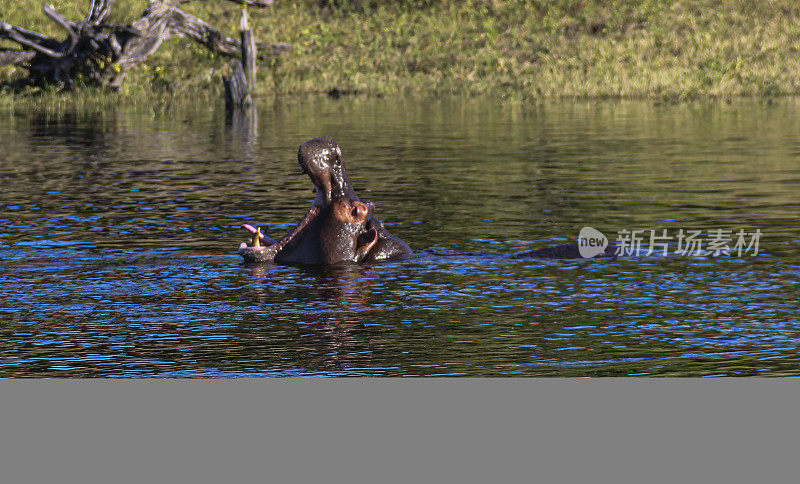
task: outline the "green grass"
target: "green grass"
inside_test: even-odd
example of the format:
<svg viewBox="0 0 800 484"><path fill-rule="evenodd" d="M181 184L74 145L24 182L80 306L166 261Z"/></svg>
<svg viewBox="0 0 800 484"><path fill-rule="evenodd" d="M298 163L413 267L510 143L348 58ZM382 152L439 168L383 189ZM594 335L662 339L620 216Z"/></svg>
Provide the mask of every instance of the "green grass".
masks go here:
<svg viewBox="0 0 800 484"><path fill-rule="evenodd" d="M524 100L566 98L650 98L660 100L681 100L702 97L775 96L800 94L800 7L795 0L667 1L646 0L462 1L342 0L340 8L320 8L317 1L277 0L271 9L248 9L257 40L290 42L294 48L273 65L261 65L258 94L286 96L335 90L375 95L405 93L415 94L448 93L499 96ZM220 77L226 62L187 40L175 39L163 45L156 55L130 73L120 94L127 101L168 103L180 98L219 99L223 95ZM188 3L185 9L234 36L240 7L226 1ZM37 10L13 1L0 14L8 23L54 34L59 31ZM114 9L114 21L131 21L144 7L145 1L118 0ZM83 0L54 1L57 8L71 18L78 19L89 1ZM0 67L0 80L12 78L21 72ZM60 95L47 94L50 103L61 99Z"/></svg>

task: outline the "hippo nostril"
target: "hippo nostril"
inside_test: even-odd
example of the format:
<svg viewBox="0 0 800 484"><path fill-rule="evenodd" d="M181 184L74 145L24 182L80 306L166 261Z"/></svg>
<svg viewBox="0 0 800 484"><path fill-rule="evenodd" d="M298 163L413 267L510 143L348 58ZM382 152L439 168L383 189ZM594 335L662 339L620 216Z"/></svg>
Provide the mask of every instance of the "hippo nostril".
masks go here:
<svg viewBox="0 0 800 484"><path fill-rule="evenodd" d="M369 206L364 203L360 201L356 201L352 203L354 208L351 211L351 215L353 219L359 220L363 220L368 218L370 213Z"/></svg>

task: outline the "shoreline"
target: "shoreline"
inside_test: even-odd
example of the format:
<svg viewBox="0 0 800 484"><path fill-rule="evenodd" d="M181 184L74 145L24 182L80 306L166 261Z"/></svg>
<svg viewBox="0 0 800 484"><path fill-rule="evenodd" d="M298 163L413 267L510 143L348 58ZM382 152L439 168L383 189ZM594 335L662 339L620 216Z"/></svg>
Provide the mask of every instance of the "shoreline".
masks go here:
<svg viewBox="0 0 800 484"><path fill-rule="evenodd" d="M758 103L766 105L800 102L800 94L764 97L760 96L732 96L728 97L700 96L687 99L636 97L568 97L529 99L525 100L484 94L468 94L441 92L399 92L374 94L362 93L333 96L324 92L303 92L284 95L261 95L254 98L254 105L257 112L263 109L269 109L279 104L304 104L318 102L333 103L342 102L357 103L361 102L398 101L422 104L457 101L466 105L490 102L510 107L519 107L523 109L536 109L565 104L575 105L643 103L656 107L685 105L694 106L736 106L743 103ZM59 93L48 93L30 96L10 96L0 95L0 110L8 113L21 112L32 110L40 112L100 112L120 109L133 112L147 112L153 116L160 116L171 111L226 111L224 97L191 92L175 96L148 97L127 95L111 92L88 89L79 92Z"/></svg>
<svg viewBox="0 0 800 484"><path fill-rule="evenodd" d="M469 1L413 2L385 1L363 2L351 1L336 9L320 8L318 1L289 2L278 0L270 9L248 9L257 40L292 43L292 49L270 65L261 62L258 77L259 97L299 97L332 93L343 96L436 96L440 95L487 96L525 103L560 100L645 99L664 104L702 99L728 101L738 98L772 98L800 95L800 4L788 1L763 2L679 2L667 5L653 0L631 0L608 5L598 1L577 2L561 0L543 5L514 1ZM172 39L128 75L119 93L104 93L86 87L71 93L11 94L8 88L0 89L0 105L85 104L159 105L180 102L182 98L207 101L221 99L225 59L209 55L187 40ZM188 3L185 10L234 35L238 5L223 1ZM58 36L40 10L12 6L4 13L8 23ZM122 23L134 18L141 1L117 0L112 18ZM71 19L85 8L83 0L66 0L56 6ZM1 67L0 82L8 82L22 71Z"/></svg>

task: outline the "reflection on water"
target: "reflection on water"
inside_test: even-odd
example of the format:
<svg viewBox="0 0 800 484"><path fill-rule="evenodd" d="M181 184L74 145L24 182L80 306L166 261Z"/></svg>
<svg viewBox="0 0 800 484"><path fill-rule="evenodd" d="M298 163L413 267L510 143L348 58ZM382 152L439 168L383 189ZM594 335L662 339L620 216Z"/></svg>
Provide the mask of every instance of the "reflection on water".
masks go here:
<svg viewBox="0 0 800 484"><path fill-rule="evenodd" d="M568 376L671 375L797 375L800 337L798 190L800 186L800 101L655 106L642 102L567 103L532 106L485 101L342 98L302 100L259 106L258 119L227 119L222 106L183 108L165 115L124 111L97 113L13 112L0 121L0 376L106 376L517 375ZM331 137L342 144L351 180L361 197L375 202L377 215L419 252L417 258L374 265L320 268L244 264L234 251L246 234L237 228L244 222L269 226L278 237L301 218L313 197L307 177L299 175L294 156L300 142L315 136ZM619 229L761 229L760 255L541 261L509 258L506 254L574 239L583 226L594 226L614 239Z"/></svg>

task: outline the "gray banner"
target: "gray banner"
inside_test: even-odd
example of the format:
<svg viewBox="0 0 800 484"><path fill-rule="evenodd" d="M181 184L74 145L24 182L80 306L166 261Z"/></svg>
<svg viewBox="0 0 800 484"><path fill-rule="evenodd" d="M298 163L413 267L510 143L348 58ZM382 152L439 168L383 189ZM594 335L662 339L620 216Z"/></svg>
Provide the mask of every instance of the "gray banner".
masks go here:
<svg viewBox="0 0 800 484"><path fill-rule="evenodd" d="M292 482L459 482L669 483L684 482L796 482L798 427L796 412L798 384L784 380L448 380L273 380L1 381L0 481L9 483Z"/></svg>

